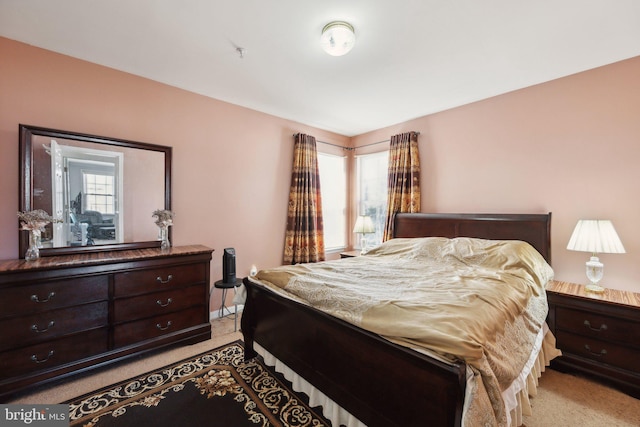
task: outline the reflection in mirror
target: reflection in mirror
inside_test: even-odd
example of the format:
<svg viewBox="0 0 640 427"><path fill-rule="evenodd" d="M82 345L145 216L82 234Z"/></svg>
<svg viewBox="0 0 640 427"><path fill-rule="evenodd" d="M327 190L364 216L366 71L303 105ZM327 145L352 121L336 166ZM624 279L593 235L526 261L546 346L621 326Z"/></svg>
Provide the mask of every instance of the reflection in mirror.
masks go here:
<svg viewBox="0 0 640 427"><path fill-rule="evenodd" d="M40 206L38 202L43 202L41 197L34 197L34 207L46 210L49 206L54 217L62 220L62 223L52 224L52 233L46 233L42 241L43 247L80 246L123 242L123 218L118 208L123 205L121 195L123 153L74 146L73 141L64 140L35 136L36 145L35 150L40 149L40 139L49 139L49 145L43 142L41 146L51 158L51 174L34 174L34 189L51 189L52 199ZM163 203L161 192L157 203ZM44 194L46 191L38 191L34 194Z"/></svg>
<svg viewBox="0 0 640 427"><path fill-rule="evenodd" d="M21 125L21 210L43 209L62 222L48 225L42 234L41 255L159 246L158 231L152 217L152 212L157 209L170 209L170 180L171 148L169 147ZM20 256L24 254L27 243L25 237L21 235L20 244Z"/></svg>

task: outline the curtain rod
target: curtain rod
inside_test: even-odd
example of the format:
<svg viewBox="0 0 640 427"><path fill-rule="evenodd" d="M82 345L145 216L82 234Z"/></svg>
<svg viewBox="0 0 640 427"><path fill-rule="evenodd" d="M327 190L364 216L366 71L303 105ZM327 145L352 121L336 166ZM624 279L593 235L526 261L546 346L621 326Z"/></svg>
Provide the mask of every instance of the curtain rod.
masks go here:
<svg viewBox="0 0 640 427"><path fill-rule="evenodd" d="M383 143L387 143L390 142L390 138L386 140L380 141L363 145L356 147L353 149L357 149L375 145ZM418 135L421 133L419 132L411 131L411 133Z"/></svg>
<svg viewBox="0 0 640 427"><path fill-rule="evenodd" d="M390 139L385 140L381 141L380 141L363 145L354 148L357 149L366 147L390 142Z"/></svg>
<svg viewBox="0 0 640 427"><path fill-rule="evenodd" d="M351 147L347 147L336 144L331 143L323 141L317 140L316 142L332 146L341 148L344 150L351 151L355 149Z"/></svg>
<svg viewBox="0 0 640 427"><path fill-rule="evenodd" d="M379 144L384 143L390 142L390 138L386 140L380 141L363 145L356 147L347 147L323 141L317 140L316 141L316 142L344 149L345 150L350 151L358 149ZM420 132L410 131L413 133L420 136ZM296 133L292 135L295 137L299 135L299 133Z"/></svg>
<svg viewBox="0 0 640 427"><path fill-rule="evenodd" d="M327 145L333 146L336 147L341 148L348 151L354 150L355 149L351 147L347 147L336 144L318 140L316 140L317 143L321 143ZM296 137L300 134L298 133L294 133L293 136Z"/></svg>

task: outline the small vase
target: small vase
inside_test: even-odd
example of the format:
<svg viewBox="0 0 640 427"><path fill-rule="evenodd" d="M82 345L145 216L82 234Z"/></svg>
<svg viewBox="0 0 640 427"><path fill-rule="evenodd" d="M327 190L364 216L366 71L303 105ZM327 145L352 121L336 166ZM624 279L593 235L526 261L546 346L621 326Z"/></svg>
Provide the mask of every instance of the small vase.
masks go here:
<svg viewBox="0 0 640 427"><path fill-rule="evenodd" d="M29 247L26 252L25 256L25 260L29 261L38 259L40 255L39 250L40 245L41 247L41 231L38 229L29 230Z"/></svg>
<svg viewBox="0 0 640 427"><path fill-rule="evenodd" d="M168 231L169 226L165 224L161 224L160 226L159 224L160 231L159 236L159 240L161 240L161 249L165 250L170 248L171 246L169 239L169 236Z"/></svg>

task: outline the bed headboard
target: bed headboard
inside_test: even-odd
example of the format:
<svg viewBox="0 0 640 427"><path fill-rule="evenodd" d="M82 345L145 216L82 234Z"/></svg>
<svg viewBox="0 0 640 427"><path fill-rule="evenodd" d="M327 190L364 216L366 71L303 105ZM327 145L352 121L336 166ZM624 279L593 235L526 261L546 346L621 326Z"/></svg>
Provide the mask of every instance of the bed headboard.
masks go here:
<svg viewBox="0 0 640 427"><path fill-rule="evenodd" d="M394 231L393 236L398 238L407 237L471 237L500 240L520 240L528 242L540 252L547 261L551 264L551 242L550 235L551 213L545 214L454 214L432 213L396 213L394 220Z"/></svg>

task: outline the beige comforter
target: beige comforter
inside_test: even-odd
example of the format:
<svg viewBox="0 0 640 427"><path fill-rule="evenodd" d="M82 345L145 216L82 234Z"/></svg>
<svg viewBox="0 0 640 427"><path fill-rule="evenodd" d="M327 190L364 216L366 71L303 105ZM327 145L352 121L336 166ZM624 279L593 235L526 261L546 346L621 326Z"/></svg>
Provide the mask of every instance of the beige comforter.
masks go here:
<svg viewBox="0 0 640 427"><path fill-rule="evenodd" d="M446 360L463 360L476 378L466 395L464 425L506 425L507 419L500 392L512 383L530 356L533 343L545 320L547 308L544 286L552 277L553 271L540 254L527 243L518 241L495 241L466 238L416 238L390 240L362 257L311 264L279 267L258 272L256 278L264 284L312 306L405 346L436 353Z"/></svg>

